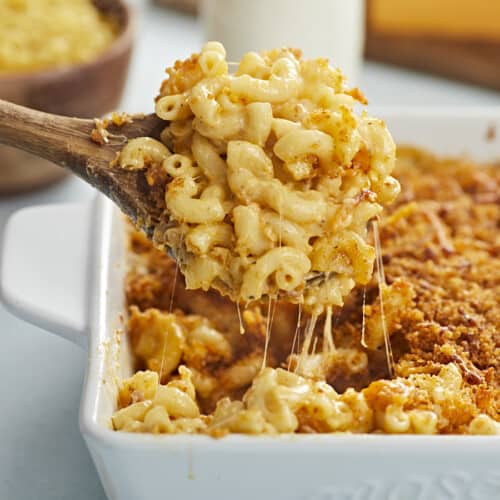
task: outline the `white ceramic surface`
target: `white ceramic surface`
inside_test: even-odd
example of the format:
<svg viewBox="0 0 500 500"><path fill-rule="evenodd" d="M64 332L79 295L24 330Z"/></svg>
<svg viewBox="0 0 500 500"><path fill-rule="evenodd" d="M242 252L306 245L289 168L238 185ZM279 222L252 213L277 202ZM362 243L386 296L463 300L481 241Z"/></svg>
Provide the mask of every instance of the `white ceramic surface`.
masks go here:
<svg viewBox="0 0 500 500"><path fill-rule="evenodd" d="M80 425L109 499L183 499L216 498L220 500L274 500L278 498L300 500L491 500L500 498L500 437L435 436L329 435L266 437L230 436L217 441L205 436L157 436L116 433L109 429L109 420L115 404L117 378L132 373L126 338L118 346L116 330L122 328L124 257L123 219L110 202L99 196L92 205L68 205L65 209L37 208L22 211L11 219L6 230L1 273L1 291L5 304L16 314L89 348L89 361L81 406ZM483 159L500 158L500 109L440 112L378 111L386 119L397 141L428 147L440 153L468 153L471 157ZM492 129L497 131L495 139L488 138Z"/></svg>

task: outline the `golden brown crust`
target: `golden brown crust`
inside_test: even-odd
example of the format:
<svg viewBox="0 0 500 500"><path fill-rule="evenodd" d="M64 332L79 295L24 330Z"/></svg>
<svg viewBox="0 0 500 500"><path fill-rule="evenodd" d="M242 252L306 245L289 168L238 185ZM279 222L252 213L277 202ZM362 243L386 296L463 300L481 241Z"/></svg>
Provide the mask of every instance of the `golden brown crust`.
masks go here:
<svg viewBox="0 0 500 500"><path fill-rule="evenodd" d="M493 166L479 167L469 161L440 159L416 149L400 148L396 175L403 185L402 195L380 223L382 254L387 284L383 290L385 321L394 356L394 380L389 380L380 322L381 315L378 284L375 278L364 288L356 288L342 310L334 312L333 331L336 353L322 358L321 370L309 372L311 377L323 377L345 400L352 410L356 406L349 398L362 398L363 431L465 433L493 427L500 418L500 169ZM202 315L229 342L231 356L215 362L204 350L183 356L182 363L195 371L194 382L205 393L197 399L203 411L211 411L223 397L241 398L261 368L269 312L273 318L267 366L287 368L298 314L297 305L266 302L241 311L246 334L240 335L237 306L214 292L187 291L173 261L153 248L143 236L133 232L130 239L132 266L127 281L127 301L144 311L154 307L167 312L173 307L187 315ZM238 405L232 411L240 416L228 427L207 427L210 434L223 435L228 432L269 432L262 422L250 428L249 420L255 409ZM320 418L307 406L297 410L297 432L326 432L333 429L328 421ZM315 331L316 353L322 350L323 321L319 321ZM307 318L302 317L299 341L295 343L294 352L302 345ZM361 346L364 301L365 305L365 347ZM309 364L303 362L302 372L315 367L313 355ZM219 412L228 412L233 403L222 403ZM290 359L292 369L297 367L297 355ZM406 427L397 428L406 417ZM345 392L350 387L362 392ZM199 377L205 377L202 387Z"/></svg>

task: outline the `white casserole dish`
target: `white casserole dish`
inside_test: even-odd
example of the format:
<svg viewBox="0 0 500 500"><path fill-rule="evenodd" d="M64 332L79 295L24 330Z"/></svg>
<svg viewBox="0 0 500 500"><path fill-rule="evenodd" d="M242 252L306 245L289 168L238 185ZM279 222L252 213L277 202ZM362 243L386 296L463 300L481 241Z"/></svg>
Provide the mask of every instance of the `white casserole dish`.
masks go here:
<svg viewBox="0 0 500 500"><path fill-rule="evenodd" d="M500 498L500 437L348 435L298 435L275 437L253 437L233 435L217 440L206 436L125 434L112 431L108 425L115 406L118 378L133 373L126 338L115 333L123 327L124 299L125 246L122 216L107 199L100 196L93 203L27 208L13 215L6 228L1 273L1 291L5 304L14 314L60 335L88 349L89 359L80 412L80 426L109 499L123 500L148 499L198 500L204 498L223 500L492 500ZM500 110L399 110L372 111L386 119L396 141L426 147L437 153L458 155L465 153L478 160L500 159Z"/></svg>

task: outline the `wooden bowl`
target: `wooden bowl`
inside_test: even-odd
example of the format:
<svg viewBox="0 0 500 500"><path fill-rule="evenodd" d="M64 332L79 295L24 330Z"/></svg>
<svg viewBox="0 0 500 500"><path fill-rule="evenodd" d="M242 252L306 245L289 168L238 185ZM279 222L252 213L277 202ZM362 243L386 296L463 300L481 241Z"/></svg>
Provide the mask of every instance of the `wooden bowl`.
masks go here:
<svg viewBox="0 0 500 500"><path fill-rule="evenodd" d="M132 11L120 0L94 0L95 5L104 13L113 15L119 22L121 30L118 36L106 50L90 62L64 67L26 73L13 73L0 76L0 98L39 110L64 115L86 118L99 117L113 110L118 106L122 96L128 70L133 41L134 20ZM46 185L60 179L66 175L66 170L56 166L51 163L7 146L0 146L0 195L9 194L32 189Z"/></svg>

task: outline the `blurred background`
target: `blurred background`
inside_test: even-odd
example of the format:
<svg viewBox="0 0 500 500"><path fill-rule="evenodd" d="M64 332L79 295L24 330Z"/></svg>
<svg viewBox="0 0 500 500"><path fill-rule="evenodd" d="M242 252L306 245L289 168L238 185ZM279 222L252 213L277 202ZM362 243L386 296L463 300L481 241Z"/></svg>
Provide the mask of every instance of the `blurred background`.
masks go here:
<svg viewBox="0 0 500 500"><path fill-rule="evenodd" d="M500 111L500 1L491 0L286 0L0 0L0 98L47 111L74 116L97 117L116 109L129 112L151 112L153 100L165 75L164 68L198 50L205 39L217 39L225 43L230 59L237 60L244 51L286 45L303 48L305 55L327 57L346 72L352 85L361 87L374 110L386 107L497 106ZM1 345L0 354L0 391L2 395L2 416L0 420L0 499L104 499L104 494L78 429L78 407L87 354L72 345L15 319L0 306ZM89 201L94 195L91 189L62 169L0 145L0 229L12 211L30 204Z"/></svg>

